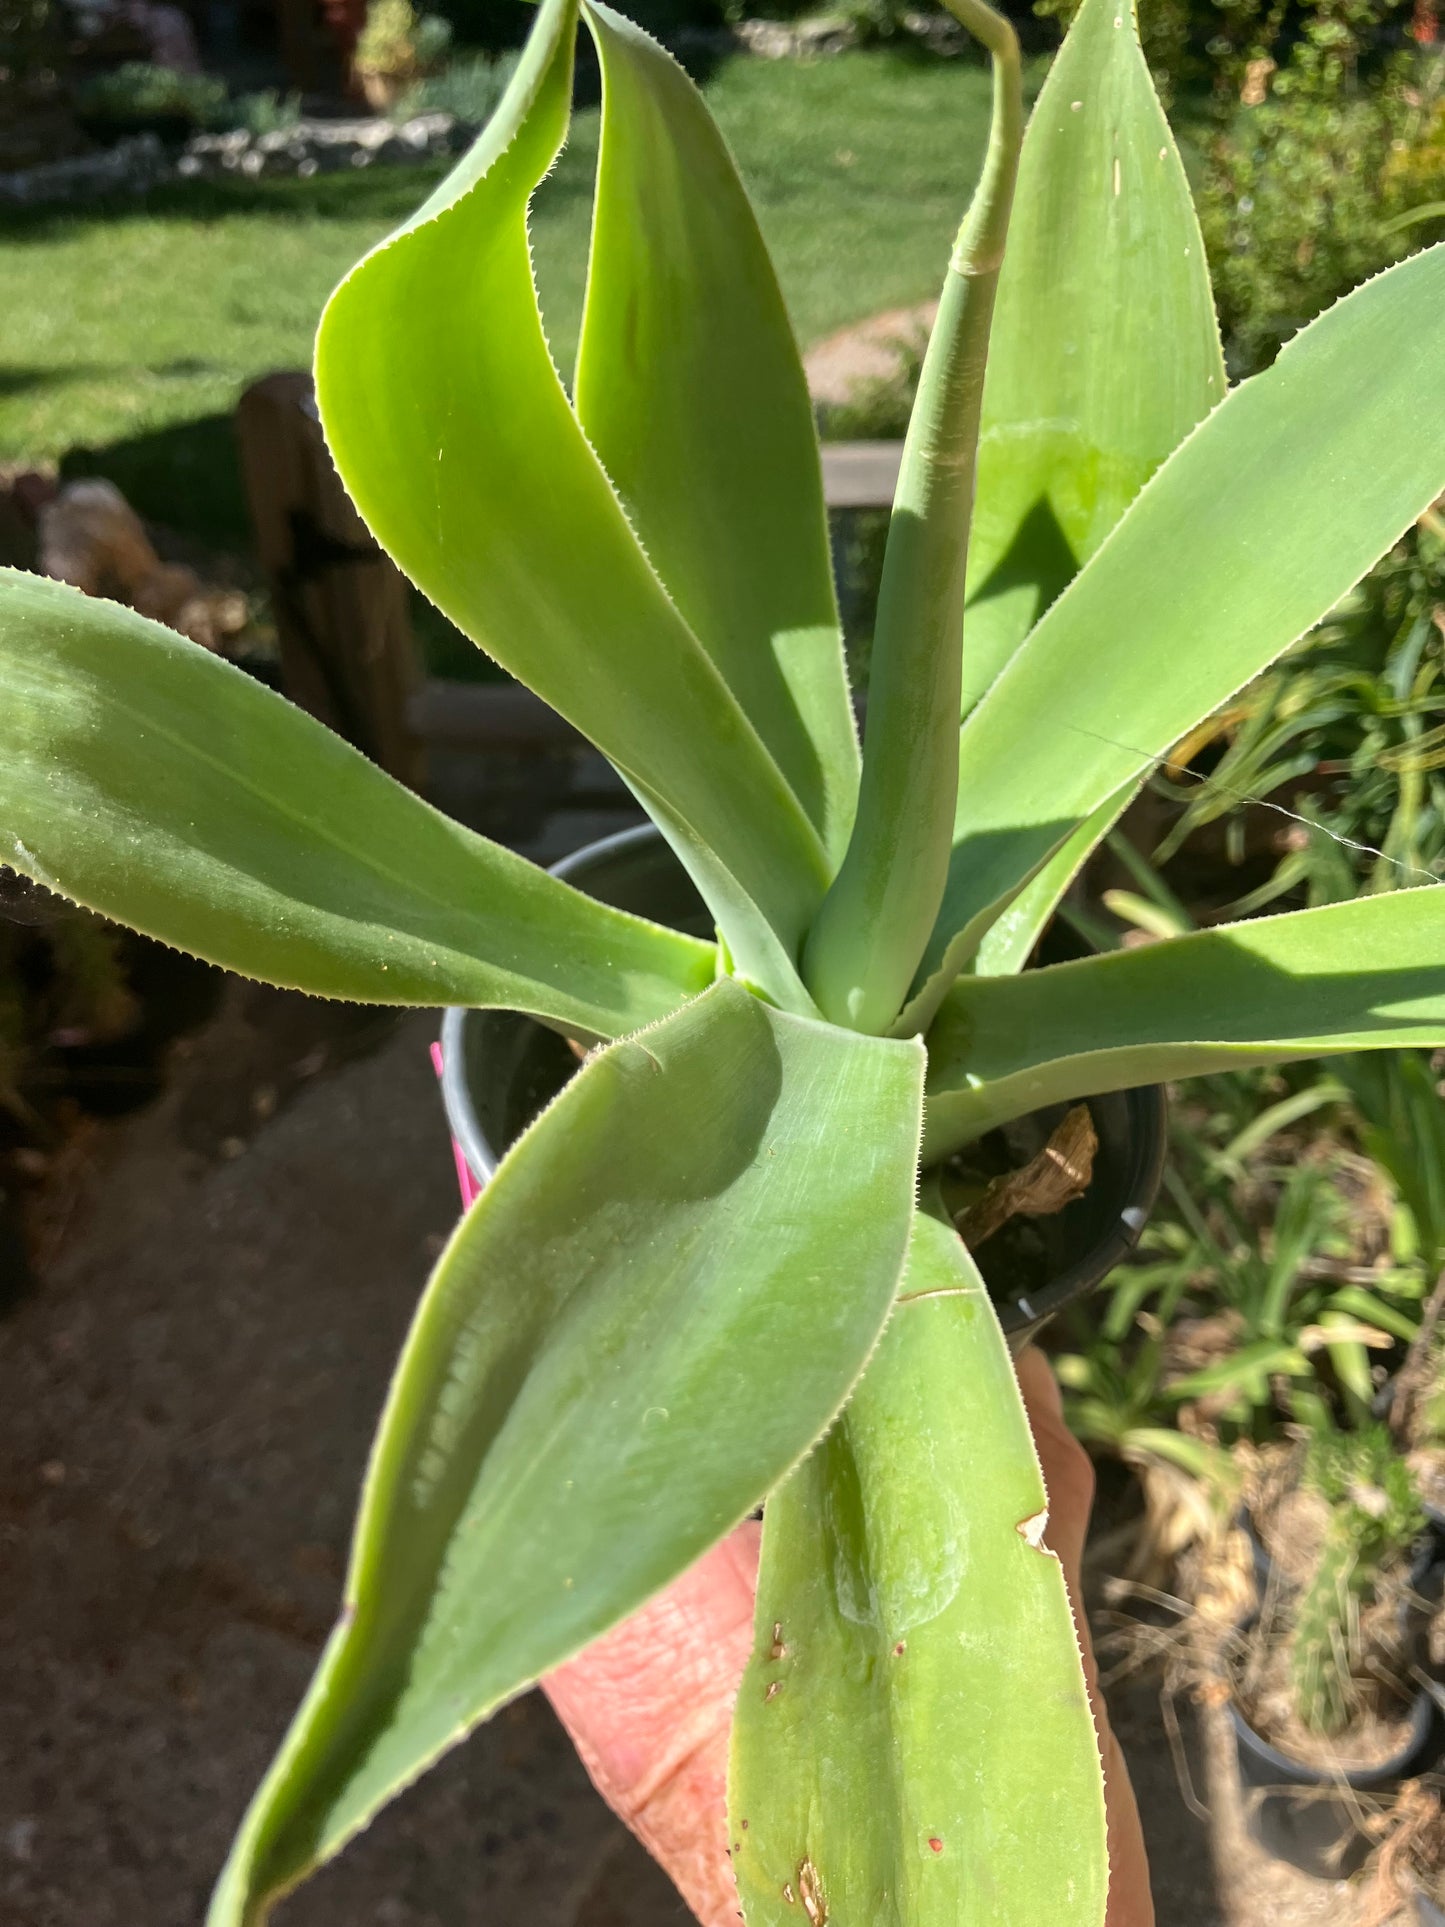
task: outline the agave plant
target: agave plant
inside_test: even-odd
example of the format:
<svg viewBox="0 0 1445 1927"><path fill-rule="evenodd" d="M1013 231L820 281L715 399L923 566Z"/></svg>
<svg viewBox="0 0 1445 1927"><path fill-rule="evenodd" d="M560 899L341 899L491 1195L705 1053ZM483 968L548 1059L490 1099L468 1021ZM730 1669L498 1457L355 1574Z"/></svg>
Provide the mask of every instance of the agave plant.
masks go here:
<svg viewBox="0 0 1445 1927"><path fill-rule="evenodd" d="M1003 1334L932 1175L957 1146L1036 1105L1246 1062L1445 1039L1445 895L1413 889L1043 968L1022 969L1076 867L1172 745L1321 618L1445 485L1445 249L1404 262L1315 322L1266 373L1228 395L1189 192L1123 0L1085 0L1023 136L1014 35L980 0L956 1L994 60L994 132L976 197L950 257L889 533L861 758L844 673L809 399L775 279L732 162L694 87L653 41L598 0L580 0L605 86L589 283L571 395L548 352L530 268L527 205L566 137L579 0L544 0L505 98L475 147L414 218L347 276L322 318L315 373L334 460L377 538L451 618L610 757L697 884L717 927L705 942L609 909L445 819L243 674L133 614L28 575L6 574L0 611L0 832L7 861L77 901L242 973L330 997L517 1009L597 1049L515 1145L440 1259L399 1364L366 1481L342 1610L310 1691L242 1827L213 1902L212 1927L252 1923L487 1714L643 1602L766 1498L756 1653L737 1702L732 1793L739 1897L750 1927L814 1918L839 1927L1098 1927L1108 1886L1100 1764L1063 1577L1040 1540L1047 1502Z"/></svg>

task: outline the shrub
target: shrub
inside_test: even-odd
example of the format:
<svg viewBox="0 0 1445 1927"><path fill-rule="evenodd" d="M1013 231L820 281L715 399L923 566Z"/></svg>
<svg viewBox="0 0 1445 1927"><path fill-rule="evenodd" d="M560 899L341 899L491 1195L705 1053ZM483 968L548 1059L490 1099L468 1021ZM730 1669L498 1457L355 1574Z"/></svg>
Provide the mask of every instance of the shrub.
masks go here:
<svg viewBox="0 0 1445 1927"><path fill-rule="evenodd" d="M516 55L509 54L496 58L471 53L453 60L439 72L413 82L399 100L393 117L401 119L424 113L447 112L461 122L478 127L487 122L502 96L516 65Z"/></svg>
<svg viewBox="0 0 1445 1927"><path fill-rule="evenodd" d="M373 0L357 45L354 64L359 73L402 78L425 75L435 69L443 59L451 42L451 28L446 20L436 14L419 14L409 0Z"/></svg>
<svg viewBox="0 0 1445 1927"><path fill-rule="evenodd" d="M301 101L297 94L279 95L276 90L265 90L240 96L227 104L221 115L225 128L239 127L256 136L279 132L296 125L301 117Z"/></svg>
<svg viewBox="0 0 1445 1927"><path fill-rule="evenodd" d="M185 73L143 62L128 62L111 72L94 77L78 90L77 105L83 116L119 129L158 120L186 121L196 127L215 125L226 113L229 95L223 82L207 75Z"/></svg>
<svg viewBox="0 0 1445 1927"><path fill-rule="evenodd" d="M1222 123L1210 150L1199 203L1231 373L1245 375L1268 363L1284 340L1342 295L1429 237L1428 230L1399 218L1445 191L1445 128L1439 116L1445 57L1422 57L1412 48L1381 51L1402 10L1395 0L1320 0L1287 51L1280 42L1278 10L1253 18L1254 38L1240 31L1216 40L1215 92Z"/></svg>

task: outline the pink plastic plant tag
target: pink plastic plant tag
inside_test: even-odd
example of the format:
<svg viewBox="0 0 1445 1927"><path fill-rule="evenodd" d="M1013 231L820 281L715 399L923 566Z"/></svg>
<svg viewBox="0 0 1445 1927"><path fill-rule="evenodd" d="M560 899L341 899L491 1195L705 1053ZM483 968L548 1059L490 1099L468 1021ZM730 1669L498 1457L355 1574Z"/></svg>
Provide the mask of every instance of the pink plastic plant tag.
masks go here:
<svg viewBox="0 0 1445 1927"><path fill-rule="evenodd" d="M469 1166L459 1142L453 1137L451 1141L456 1171L464 1210L468 1209L481 1193L482 1188ZM442 1078L444 1067L444 1058L441 1043L437 1041L430 1045L431 1060L438 1079Z"/></svg>

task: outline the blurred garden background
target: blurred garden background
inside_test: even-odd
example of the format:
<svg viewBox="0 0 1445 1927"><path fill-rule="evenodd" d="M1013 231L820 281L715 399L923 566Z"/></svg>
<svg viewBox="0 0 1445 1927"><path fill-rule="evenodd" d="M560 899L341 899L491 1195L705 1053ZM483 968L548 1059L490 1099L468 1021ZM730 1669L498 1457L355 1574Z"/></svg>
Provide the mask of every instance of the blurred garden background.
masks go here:
<svg viewBox="0 0 1445 1927"><path fill-rule="evenodd" d="M366 23L288 1L199 0L190 13L138 0L92 11L68 0L5 0L0 78L0 219L7 294L0 322L0 461L112 476L141 514L243 550L249 531L227 424L242 386L268 369L305 366L319 307L341 272L424 196L448 163L391 139L329 157L287 137L368 111L356 48ZM1200 194L1234 373L1246 374L1327 301L1444 227L1445 143L1430 55L1435 26L1430 0L1299 5L1297 0L1159 0L1141 22ZM640 11L697 73L757 205L802 345L931 295L985 135L988 87L983 64L942 21L883 0L802 22L731 20L708 0L653 0ZM455 115L454 147L488 116L526 19L522 5L453 0L453 19L376 2L371 23L372 94L398 129L422 116ZM550 332L565 370L580 308L596 130L595 81L583 65L581 106L564 159L535 204L535 248ZM193 72L162 67L129 15L179 13ZM250 134L252 149L187 180L186 138L221 144ZM1041 79L1058 26L1022 9L1019 23ZM43 164L137 151L136 175L74 172Z"/></svg>
<svg viewBox="0 0 1445 1927"><path fill-rule="evenodd" d="M1445 1646L1445 1062L1398 1053L1201 1080L1174 1102L1165 1189L1136 1259L1049 1335L1071 1420L1101 1466L1094 1599L1121 1695L1142 1679L1168 1709L1155 1750L1184 1804L1145 1792L1166 1921L1445 1919L1445 1840L1437 1773ZM314 579L378 567L320 479L302 382L268 390L247 424L241 397L268 376L306 370L320 305L341 274L423 198L495 107L528 20L514 0L371 0L0 0L0 559L132 599L274 682ZM41 1318L23 1368L38 1402L14 1448L40 1469L11 1505L22 1524L73 1498L71 1451L46 1432L79 1298L109 1271L94 1211L67 1245L75 1197L99 1170L143 1184L193 1154L224 1175L315 1076L383 1048L377 1028L245 994L54 902L0 868L0 1313ZM825 443L888 444L901 436L946 249L985 144L989 86L985 64L941 15L895 0L851 0L825 13L713 0L644 0L634 10L698 78L753 196L808 366ZM1139 944L1230 917L1445 881L1445 504L1436 504L1327 622L1174 755L1103 848L1061 914L1096 947ZM1445 31L1438 0L1140 0L1143 39L1196 192L1231 380L1247 379L1330 302L1416 248L1445 239ZM407 701L418 761L397 767L462 815L546 858L625 815L626 800L529 711L467 711L456 685L498 684L476 651L396 584L366 572L368 608L392 598L377 650L413 652L395 680L357 699ZM1280 1820L1248 1872L1212 1801L1219 1784L1175 1709L1225 1707L1312 1762L1306 1817ZM534 203L534 253L549 336L565 377L580 315L598 122L595 67L583 60L570 145ZM835 550L860 697L885 519L875 488L836 493ZM20 1927L76 1920L62 1874L39 1875L29 1808L0 1837L0 1886ZM1069 0L1014 3L1035 92L1047 71ZM182 1905L145 1914L164 1867L85 1922L189 1919ZM104 1132L167 1091L164 1133L124 1144ZM1179 1844L1207 1805L1217 1818L1211 1879ZM154 1229L135 1222L120 1280L155 1260ZM445 1199L430 1191L409 1239L445 1229ZM600 1875L578 1925L612 1919ZM531 1761L553 1744L530 1727L515 1742ZM371 1390L335 1422L363 1423ZM435 1917L408 1898L398 1924Z"/></svg>

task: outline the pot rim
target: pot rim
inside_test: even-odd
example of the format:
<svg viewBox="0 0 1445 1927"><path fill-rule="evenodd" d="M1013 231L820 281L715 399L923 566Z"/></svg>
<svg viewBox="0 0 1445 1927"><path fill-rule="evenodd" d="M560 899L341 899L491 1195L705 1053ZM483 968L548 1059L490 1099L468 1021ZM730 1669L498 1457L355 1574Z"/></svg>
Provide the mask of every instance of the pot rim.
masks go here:
<svg viewBox="0 0 1445 1927"><path fill-rule="evenodd" d="M1146 1224L1161 1183L1167 1152L1167 1096L1162 1084L1129 1087L1116 1093L1128 1106L1131 1163L1123 1189L1123 1201L1113 1225L1041 1290L993 1300L1004 1329L1017 1344L1023 1342L1068 1304L1091 1290L1133 1250ZM463 1029L473 1013L470 1007L451 1006L444 1011L441 1035L443 1100L451 1131L477 1180L485 1186L500 1161L481 1127L467 1081ZM579 847L550 866L550 874L569 883L599 860L664 840L654 823L645 821Z"/></svg>
<svg viewBox="0 0 1445 1927"><path fill-rule="evenodd" d="M444 1009L441 1034L442 1062L440 1083L448 1125L478 1183L484 1186L494 1174L500 1162L480 1126L466 1078L463 1030L473 1010L468 1006L448 1006ZM548 867L548 874L570 883L577 871L600 856L622 853L661 836L649 820L584 844Z"/></svg>
<svg viewBox="0 0 1445 1927"><path fill-rule="evenodd" d="M1231 1694L1227 1704L1237 1743L1271 1771L1278 1773L1282 1784L1326 1789L1343 1786L1355 1791L1372 1791L1411 1775L1416 1758L1430 1745L1436 1710L1434 1698L1423 1688L1418 1688L1409 1704L1409 1728L1397 1751L1373 1766L1348 1769L1316 1767L1280 1750L1258 1733Z"/></svg>

